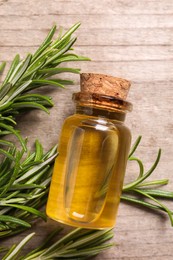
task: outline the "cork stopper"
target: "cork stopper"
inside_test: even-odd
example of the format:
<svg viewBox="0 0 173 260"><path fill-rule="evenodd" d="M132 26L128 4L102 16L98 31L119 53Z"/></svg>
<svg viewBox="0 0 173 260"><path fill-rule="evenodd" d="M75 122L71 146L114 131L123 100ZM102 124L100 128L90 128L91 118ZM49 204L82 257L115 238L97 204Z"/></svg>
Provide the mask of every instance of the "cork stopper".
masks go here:
<svg viewBox="0 0 173 260"><path fill-rule="evenodd" d="M109 75L90 73L81 73L80 76L81 92L90 93L102 94L103 95L111 96L125 100L126 100L127 96L130 86L130 82L124 79L110 76Z"/></svg>

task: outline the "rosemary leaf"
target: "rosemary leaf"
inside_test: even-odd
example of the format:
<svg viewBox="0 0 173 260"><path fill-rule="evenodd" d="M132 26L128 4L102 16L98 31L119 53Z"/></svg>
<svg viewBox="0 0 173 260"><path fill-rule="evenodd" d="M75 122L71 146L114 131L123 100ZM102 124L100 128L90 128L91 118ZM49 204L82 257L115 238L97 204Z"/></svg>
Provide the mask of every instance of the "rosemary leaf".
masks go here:
<svg viewBox="0 0 173 260"><path fill-rule="evenodd" d="M56 74L68 72L78 74L80 73L80 69L66 68L49 68L47 69L43 69L39 70L39 73L42 74L47 74L49 76L55 75Z"/></svg>
<svg viewBox="0 0 173 260"><path fill-rule="evenodd" d="M6 124L0 122L0 128L3 128L16 136L20 142L25 151L26 151L26 146L24 141L21 135L15 130L14 129L13 127Z"/></svg>
<svg viewBox="0 0 173 260"><path fill-rule="evenodd" d="M5 206L17 208L22 209L24 211L26 211L35 215L35 216L40 217L44 220L46 221L46 219L47 219L45 214L38 210L37 210L34 208L22 205L16 204L7 203L2 205Z"/></svg>
<svg viewBox="0 0 173 260"><path fill-rule="evenodd" d="M140 189L140 191L145 193L146 194L153 196L165 198L168 198L173 199L173 192L163 190L155 189Z"/></svg>
<svg viewBox="0 0 173 260"><path fill-rule="evenodd" d="M18 259L16 258L20 251L29 240L33 237L35 233L32 233L30 234L23 239L17 246L13 247L11 251L9 252L7 256L4 256L2 260L11 260Z"/></svg>
<svg viewBox="0 0 173 260"><path fill-rule="evenodd" d="M31 94L22 95L21 97L17 97L15 100L15 102L38 102L39 104L43 104L42 103L46 106L48 106L52 107L53 105L53 103L51 97L45 96L38 94L33 93Z"/></svg>
<svg viewBox="0 0 173 260"><path fill-rule="evenodd" d="M9 147L13 147L15 145L10 141L4 140L0 140L0 145L4 145ZM3 154L3 151L1 149L0 154L1 152L1 150ZM11 157L11 155L9 156ZM11 159L12 159L13 158L11 158Z"/></svg>
<svg viewBox="0 0 173 260"><path fill-rule="evenodd" d="M2 62L0 65L0 74L2 74L5 68L6 64L6 62Z"/></svg>
<svg viewBox="0 0 173 260"><path fill-rule="evenodd" d="M31 227L31 225L25 221L18 218L7 215L0 215L0 221L4 222L8 222L17 224L28 228L29 227ZM1 235L1 229L0 231L0 237Z"/></svg>
<svg viewBox="0 0 173 260"><path fill-rule="evenodd" d="M9 78L10 83L13 85L15 85L19 80L27 69L31 61L32 57L32 56L30 53L23 62L22 66L20 68L14 76L13 78L11 75L11 81Z"/></svg>
<svg viewBox="0 0 173 260"><path fill-rule="evenodd" d="M37 84L42 86L43 85L49 85L63 88L65 87L61 84L53 80L37 79L39 80L33 80L32 82L33 84Z"/></svg>
<svg viewBox="0 0 173 260"><path fill-rule="evenodd" d="M3 82L2 87L9 81L9 79L11 76L13 72L19 63L20 61L20 56L17 54L12 62L9 70Z"/></svg>
<svg viewBox="0 0 173 260"><path fill-rule="evenodd" d="M37 102L32 102L34 101L30 102L25 101L23 102L15 102L12 106L13 109L21 110L19 109L25 110L27 108L36 108L41 110L44 111L49 114L49 110L43 105L42 105Z"/></svg>

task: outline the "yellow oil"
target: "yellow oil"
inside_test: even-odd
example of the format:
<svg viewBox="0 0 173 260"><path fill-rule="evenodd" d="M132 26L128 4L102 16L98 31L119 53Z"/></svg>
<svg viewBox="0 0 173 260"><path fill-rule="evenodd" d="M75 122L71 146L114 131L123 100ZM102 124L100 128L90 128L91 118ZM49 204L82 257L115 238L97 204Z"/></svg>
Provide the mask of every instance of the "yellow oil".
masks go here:
<svg viewBox="0 0 173 260"><path fill-rule="evenodd" d="M115 120L111 120L104 118L91 116L80 114L76 114L66 119L61 134L59 145L59 155L56 160L51 184L47 206L46 210L49 217L60 222L73 226L97 229L109 228L114 226L122 188L127 158L129 150L131 137L130 132L123 123Z"/></svg>

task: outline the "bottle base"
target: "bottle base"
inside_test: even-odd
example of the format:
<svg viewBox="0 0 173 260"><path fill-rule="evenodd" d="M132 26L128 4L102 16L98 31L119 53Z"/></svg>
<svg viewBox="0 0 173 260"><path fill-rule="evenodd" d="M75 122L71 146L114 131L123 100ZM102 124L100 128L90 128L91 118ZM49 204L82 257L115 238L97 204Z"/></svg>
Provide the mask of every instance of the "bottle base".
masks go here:
<svg viewBox="0 0 173 260"><path fill-rule="evenodd" d="M59 219L48 215L49 218L57 222L70 226L78 228L91 229L99 230L110 229L114 227L114 225L108 226L95 226L94 223L83 224L78 222L79 223L74 223L70 221L69 222L65 220Z"/></svg>

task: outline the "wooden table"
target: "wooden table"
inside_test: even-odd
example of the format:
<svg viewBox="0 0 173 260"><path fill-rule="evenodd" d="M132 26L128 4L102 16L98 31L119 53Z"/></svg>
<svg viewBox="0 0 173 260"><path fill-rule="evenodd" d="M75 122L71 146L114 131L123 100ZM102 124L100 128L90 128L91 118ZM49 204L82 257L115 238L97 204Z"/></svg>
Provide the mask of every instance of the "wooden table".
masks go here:
<svg viewBox="0 0 173 260"><path fill-rule="evenodd" d="M67 29L76 22L81 21L82 25L76 34L78 38L75 49L79 54L88 56L93 60L89 62L83 62L71 65L82 68L82 72L99 72L129 79L132 83L129 99L134 105L134 111L128 115L127 122L132 131L134 141L138 135L144 136L137 154L145 161L146 170L150 167L156 156L159 147L163 149L162 159L152 178L156 179L163 178L169 178L170 182L167 189L173 190L173 147L172 143L173 131L173 83L173 0L154 0L150 1L144 0L119 0L115 1L107 0L70 1L62 0L32 0L28 1L18 0L0 0L0 61L5 60L10 62L16 53L20 53L23 57L27 52L33 52L45 36L53 24L60 25ZM100 255L95 259L143 260L147 259L158 260L173 260L173 230L167 217L156 214L152 211L148 211L121 203L116 227L114 241L118 243L116 247ZM76 84L64 90L53 90L53 97L55 105L49 116L39 111L24 116L20 125L24 135L28 136L31 144L37 137L43 142L46 148L57 142L58 136L63 119L74 111L71 99L71 94L79 89L79 77L68 76L75 79ZM37 243L48 229L53 227L56 223L49 221L46 227L41 221L36 228L38 238L33 243ZM134 165L128 165L127 174L127 179L133 179L138 168ZM22 234L14 238L5 243L12 243L21 239L25 234Z"/></svg>

